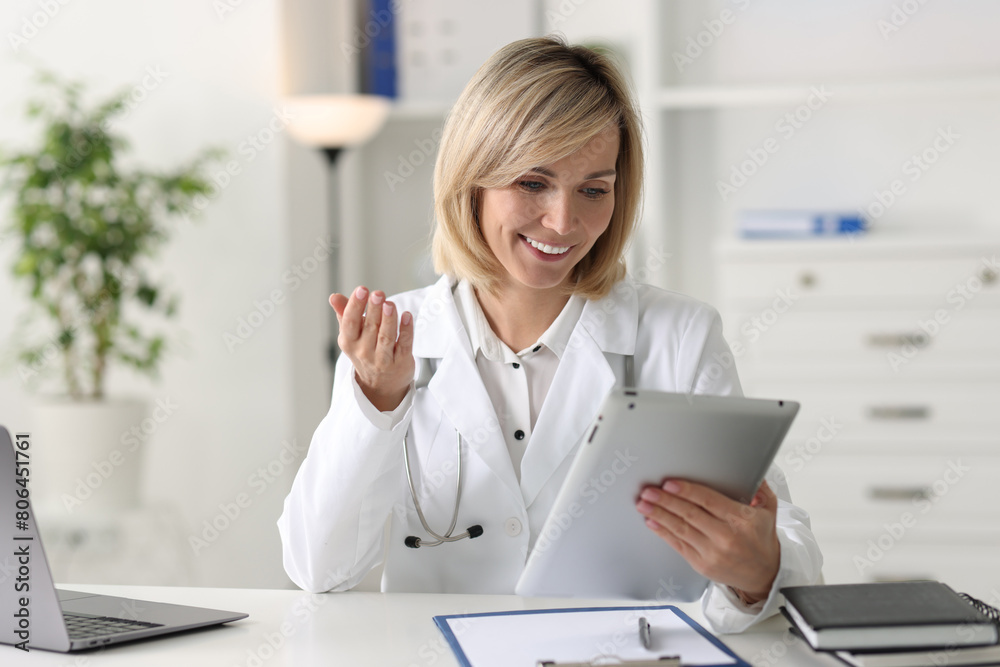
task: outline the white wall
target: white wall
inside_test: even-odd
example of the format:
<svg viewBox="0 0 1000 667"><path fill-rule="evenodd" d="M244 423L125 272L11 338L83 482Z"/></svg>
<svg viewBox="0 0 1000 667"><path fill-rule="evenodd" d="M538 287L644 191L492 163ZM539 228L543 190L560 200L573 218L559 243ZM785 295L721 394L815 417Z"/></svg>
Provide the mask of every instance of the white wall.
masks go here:
<svg viewBox="0 0 1000 667"><path fill-rule="evenodd" d="M320 270L293 293L281 276L313 249L316 226L292 232L286 194L286 141L281 132L256 155L239 151L243 141L267 128L283 88L279 0L237 2L92 0L88 2L5 1L0 9L0 145L25 146L35 131L22 115L34 62L66 76L86 80L100 94L140 84L148 68L167 73L120 125L133 142L135 163L166 170L209 145L224 147L242 170L214 199L196 224L178 223L159 265L163 275L181 295L178 343L163 366L162 379L153 385L124 372L111 375L109 394L169 398L179 406L148 443L144 496L176 507L183 534L174 537L193 565L173 581L200 585L265 587L288 585L280 565L280 548L275 523L292 470L286 470L272 483L254 487L249 478L261 467L282 468L278 455L283 442L308 440L308 432L296 429L292 353L298 334L293 315L298 300L326 277ZM32 397L10 369L0 377L0 421L12 428L30 428L28 409ZM277 288L290 297L244 343L230 352L222 337L255 309L253 304ZM185 540L243 492L253 501L219 537L196 556ZM27 301L9 278L10 240L0 243L0 309L0 339L7 341L14 313L22 312ZM45 25L15 52L8 35L19 35L31 19ZM119 581L163 580L165 573L144 572L139 568L120 572ZM217 7L234 4L233 10L220 15ZM326 401L321 375L319 406ZM318 421L318 414L307 414L300 421ZM55 13L44 19L43 5Z"/></svg>

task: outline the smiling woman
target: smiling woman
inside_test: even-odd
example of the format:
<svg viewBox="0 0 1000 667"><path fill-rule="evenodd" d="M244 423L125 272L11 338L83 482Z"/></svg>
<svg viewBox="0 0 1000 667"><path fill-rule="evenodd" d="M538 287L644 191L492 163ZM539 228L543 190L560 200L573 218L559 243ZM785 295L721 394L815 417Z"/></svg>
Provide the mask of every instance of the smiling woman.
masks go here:
<svg viewBox="0 0 1000 667"><path fill-rule="evenodd" d="M577 280L573 273L608 228L615 208L614 188L619 142L617 129L611 126L572 154L544 167L536 167L509 187L483 189L478 223L483 237L502 270L476 295L496 335L512 349L522 349L543 333L566 304ZM530 312L530 321L524 316Z"/></svg>
<svg viewBox="0 0 1000 667"><path fill-rule="evenodd" d="M574 286L562 285L563 291L591 298L603 297L625 272L622 254L636 226L643 183L642 120L626 78L611 60L583 47L568 47L552 40L523 40L502 48L475 74L447 119L435 172L434 191L436 222L433 249L436 270L463 278L488 291L504 272L478 229L484 192L511 188L539 189L558 179L563 187L570 168L576 178L594 177L595 183L574 183L583 193L597 196L611 211L607 234L600 235L592 251L579 254L572 266ZM610 197L599 196L604 188Z"/></svg>
<svg viewBox="0 0 1000 667"><path fill-rule="evenodd" d="M473 77L446 121L435 171L434 265L442 277L435 285L391 298L361 285L350 294L329 297L340 323L340 349L330 412L318 428L279 519L286 571L297 584L310 591L348 590L384 559L384 591L512 593L586 432L609 391L622 383L660 391L740 395L740 383L731 363L722 369L715 360L731 357L716 310L693 299L636 283L626 276L623 255L637 223L643 174L642 133L635 102L623 75L610 59L588 49L544 38L516 41L494 54ZM781 473L774 469L749 505L740 504L700 484L667 480L660 486L636 490L636 518L713 582L704 596L705 616L718 631L737 631L778 610L781 586L817 582L821 560L806 514L791 504Z"/></svg>

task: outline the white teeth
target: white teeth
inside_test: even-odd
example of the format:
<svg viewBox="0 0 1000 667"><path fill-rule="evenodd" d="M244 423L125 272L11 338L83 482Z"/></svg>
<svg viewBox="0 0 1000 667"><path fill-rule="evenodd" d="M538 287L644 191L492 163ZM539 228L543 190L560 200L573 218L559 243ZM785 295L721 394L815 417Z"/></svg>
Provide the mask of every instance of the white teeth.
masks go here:
<svg viewBox="0 0 1000 667"><path fill-rule="evenodd" d="M528 237L524 237L533 247L547 254L559 255L563 254L569 250L571 246L553 246L536 241Z"/></svg>

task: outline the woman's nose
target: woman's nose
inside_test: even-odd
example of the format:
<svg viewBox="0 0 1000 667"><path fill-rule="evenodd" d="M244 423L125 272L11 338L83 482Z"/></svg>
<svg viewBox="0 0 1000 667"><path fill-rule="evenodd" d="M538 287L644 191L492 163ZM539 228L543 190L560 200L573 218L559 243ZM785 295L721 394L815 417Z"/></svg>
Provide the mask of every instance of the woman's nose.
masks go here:
<svg viewBox="0 0 1000 667"><path fill-rule="evenodd" d="M572 230L573 224L573 214L572 199L570 195L559 194L552 197L547 206L543 216L543 223L546 228L550 229L560 235L566 235Z"/></svg>

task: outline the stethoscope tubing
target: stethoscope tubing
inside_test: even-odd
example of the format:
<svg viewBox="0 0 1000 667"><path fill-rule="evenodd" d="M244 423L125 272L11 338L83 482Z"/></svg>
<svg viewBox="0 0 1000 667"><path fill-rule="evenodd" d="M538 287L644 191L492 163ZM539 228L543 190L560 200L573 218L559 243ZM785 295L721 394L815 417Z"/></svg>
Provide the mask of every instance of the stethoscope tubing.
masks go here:
<svg viewBox="0 0 1000 667"><path fill-rule="evenodd" d="M451 523L443 536L431 529L423 513L413 480L406 435L404 435L403 447L404 451L404 463L409 488L416 512L424 530L438 541L431 542L412 536L406 538L405 543L408 547L415 548L437 546L446 542L454 542L462 539L478 537L482 532L481 526L474 536L472 527L463 533L453 536L452 533L456 527L464 477L463 472L463 458L461 450L461 435L456 428L457 466L457 486L455 503Z"/></svg>
<svg viewBox="0 0 1000 667"><path fill-rule="evenodd" d="M435 538L435 542L426 541L416 536L407 536L404 541L407 547L413 548L437 546L446 542L455 542L466 538L473 539L482 535L483 529L479 524L472 526L460 535L452 535L457 522L464 477L461 434L456 428L457 466L457 487L452 519L447 531L442 535L431 529L424 515L413 480L409 455L408 441L405 434L403 440L404 464L409 488L416 512L423 528L428 534ZM625 386L634 386L634 355L624 355ZM423 362L416 387L425 387L432 372L427 372L429 365L425 359Z"/></svg>

